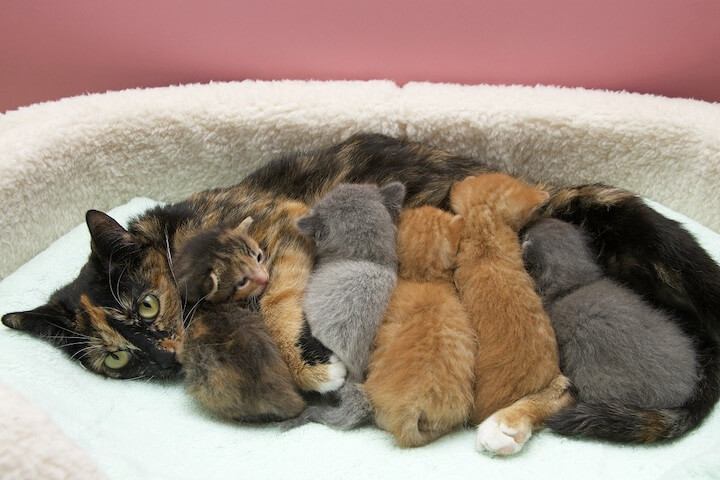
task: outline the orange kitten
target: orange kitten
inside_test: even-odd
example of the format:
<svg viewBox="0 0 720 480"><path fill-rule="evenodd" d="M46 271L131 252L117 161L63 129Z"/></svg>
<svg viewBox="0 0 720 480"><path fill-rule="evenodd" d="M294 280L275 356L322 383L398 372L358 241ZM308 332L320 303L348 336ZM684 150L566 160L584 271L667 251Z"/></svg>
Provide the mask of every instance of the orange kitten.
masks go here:
<svg viewBox="0 0 720 480"><path fill-rule="evenodd" d="M452 185L451 204L454 211L463 216L465 223L457 258L458 265L454 277L460 296L478 336L478 346L475 364L475 408L470 421L479 425L476 440L476 449L502 455L515 453L520 450L531 434L545 419L570 403L569 380L560 373L556 338L531 278L525 271L517 232L547 200L549 195L504 174L488 174L469 178Z"/></svg>
<svg viewBox="0 0 720 480"><path fill-rule="evenodd" d="M398 225L398 250L399 270L398 281L386 315L377 332L365 389L373 409L377 425L393 434L398 444L404 447L424 445L464 423L472 411L474 367L476 346L474 333L453 284L453 270L463 224L462 218L432 207L422 207L401 212Z"/></svg>

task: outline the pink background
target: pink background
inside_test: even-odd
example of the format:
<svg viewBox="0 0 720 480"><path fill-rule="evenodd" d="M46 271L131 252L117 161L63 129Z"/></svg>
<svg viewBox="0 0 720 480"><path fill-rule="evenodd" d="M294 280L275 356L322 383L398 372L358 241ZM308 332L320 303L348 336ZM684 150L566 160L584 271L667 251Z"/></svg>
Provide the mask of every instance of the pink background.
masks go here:
<svg viewBox="0 0 720 480"><path fill-rule="evenodd" d="M632 91L720 101L720 0L303 0L254 1L246 0L129 0L115 1L93 0L2 0L0 8L0 112L40 101L91 92L214 80L271 79L392 79L400 84L416 80L465 83L520 84L549 84Z"/></svg>

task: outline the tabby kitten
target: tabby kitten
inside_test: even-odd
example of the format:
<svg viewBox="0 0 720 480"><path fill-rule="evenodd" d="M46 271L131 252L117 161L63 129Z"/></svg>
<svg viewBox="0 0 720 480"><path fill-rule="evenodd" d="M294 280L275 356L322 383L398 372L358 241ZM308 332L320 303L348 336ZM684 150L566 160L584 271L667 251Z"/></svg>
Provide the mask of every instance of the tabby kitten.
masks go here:
<svg viewBox="0 0 720 480"><path fill-rule="evenodd" d="M305 295L304 310L312 335L338 356L348 371L346 383L339 391L340 406L321 405L311 406L296 419L285 424L283 428L290 428L312 421L340 428L349 428L368 419L369 411L357 384L365 380L373 339L387 308L396 281L397 269L395 220L401 209L406 188L398 181L381 188L368 184L341 184L316 204L310 214L297 220L297 227L303 234L314 240L316 247L316 265L309 280Z"/></svg>
<svg viewBox="0 0 720 480"><path fill-rule="evenodd" d="M561 369L574 383L578 404L551 417L547 422L550 427L566 434L579 434L615 440L618 431L626 430L631 425L643 424L642 418L653 416L675 418L677 434L693 426L688 415L689 408L696 400L698 381L698 366L693 343L670 316L646 303L640 296L605 276L597 263L584 234L576 226L554 219L542 219L530 225L524 233L523 254L527 268L535 280L556 334L560 350ZM637 440L651 438L655 432L648 428Z"/></svg>
<svg viewBox="0 0 720 480"><path fill-rule="evenodd" d="M183 367L187 392L203 407L222 418L251 422L286 419L302 412L306 403L296 389L291 373L274 341L263 322L260 314L249 310L236 303L215 304L205 303L199 306L187 328L177 357Z"/></svg>
<svg viewBox="0 0 720 480"><path fill-rule="evenodd" d="M533 282L524 268L517 232L548 199L548 193L530 187L518 180L503 174L488 174L469 178L453 185L450 196L453 210L464 217L464 227L457 257L457 266L454 277L460 296L478 336L478 345L475 363L474 411L469 420L478 426L476 444L478 450L503 455L518 453L534 429L539 427L545 419L571 403L572 398L567 389L570 383L560 372L556 340L548 318L535 291Z"/></svg>
<svg viewBox="0 0 720 480"><path fill-rule="evenodd" d="M331 389L342 383L331 363L332 354L309 335L301 312L305 287L313 262L313 245L297 231L293 222L320 198L341 182L389 183L400 180L407 188L405 207L431 205L449 209L448 193L453 182L488 170L483 159L461 157L425 144L373 134L361 134L314 152L285 155L264 165L237 185L201 192L184 201L154 208L134 219L126 230L103 212L89 211L86 219L94 248L76 279L53 294L47 303L30 311L4 314L3 324L49 340L92 371L114 378L178 377L180 370L175 353L184 336L185 302L172 274L172 259L183 240L204 229L223 224L237 225L248 216L254 217L252 233L268 255L267 269L272 279L260 299L261 315L297 385L304 390ZM720 395L720 355L715 344L720 332L720 268L684 229L644 204L640 198L628 192L602 185L584 185L555 189L541 214L571 221L589 234L602 267L614 278L676 315L697 343L701 373L699 401L692 411L697 423L709 413ZM673 422L657 417L645 420L673 436ZM252 163L258 159L240 159Z"/></svg>
<svg viewBox="0 0 720 480"><path fill-rule="evenodd" d="M364 389L372 407L376 424L392 434L401 447L421 446L463 424L472 412L475 353L477 348L474 330L460 301L453 280L456 255L463 227L462 217L428 206L403 211L398 218L398 281L385 317L377 332Z"/></svg>
<svg viewBox="0 0 720 480"><path fill-rule="evenodd" d="M174 270L179 288L188 303L193 305L202 300L206 300L212 303L222 303L231 300L240 300L257 297L263 292L269 280L264 253L255 240L249 235L248 230L252 223L252 217L247 217L239 225L232 227L223 225L204 229L194 235L178 246L174 259Z"/></svg>

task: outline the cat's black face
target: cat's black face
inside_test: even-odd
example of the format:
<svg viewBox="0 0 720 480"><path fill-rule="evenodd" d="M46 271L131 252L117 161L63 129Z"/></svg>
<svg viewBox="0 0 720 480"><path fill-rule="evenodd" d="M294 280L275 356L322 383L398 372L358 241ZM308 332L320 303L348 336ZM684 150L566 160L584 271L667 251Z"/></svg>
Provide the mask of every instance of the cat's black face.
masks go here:
<svg viewBox="0 0 720 480"><path fill-rule="evenodd" d="M91 254L76 280L54 293L48 303L31 311L6 314L1 320L9 327L30 332L55 344L92 371L114 378L170 378L178 376L180 369L175 353L181 348L184 331L183 305L171 272L167 251L147 243L140 236L131 234L102 212L90 211L86 217L93 241Z"/></svg>

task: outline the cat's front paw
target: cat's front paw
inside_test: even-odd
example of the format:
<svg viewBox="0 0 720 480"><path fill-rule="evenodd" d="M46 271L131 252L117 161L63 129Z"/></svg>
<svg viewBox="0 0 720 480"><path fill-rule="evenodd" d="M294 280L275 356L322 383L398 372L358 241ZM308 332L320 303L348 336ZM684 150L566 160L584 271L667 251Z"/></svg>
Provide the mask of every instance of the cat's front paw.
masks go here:
<svg viewBox="0 0 720 480"><path fill-rule="evenodd" d="M487 452L495 455L506 456L514 454L520 451L531 435L531 428L522 426L516 428L512 428L507 425L499 418L497 414L493 414L485 420L477 427L476 442L476 449L480 452Z"/></svg>
<svg viewBox="0 0 720 480"><path fill-rule="evenodd" d="M334 354L332 354L329 359L329 363L327 365L327 380L319 384L316 390L321 393L328 393L339 389L344 384L347 373L347 369L343 362Z"/></svg>

